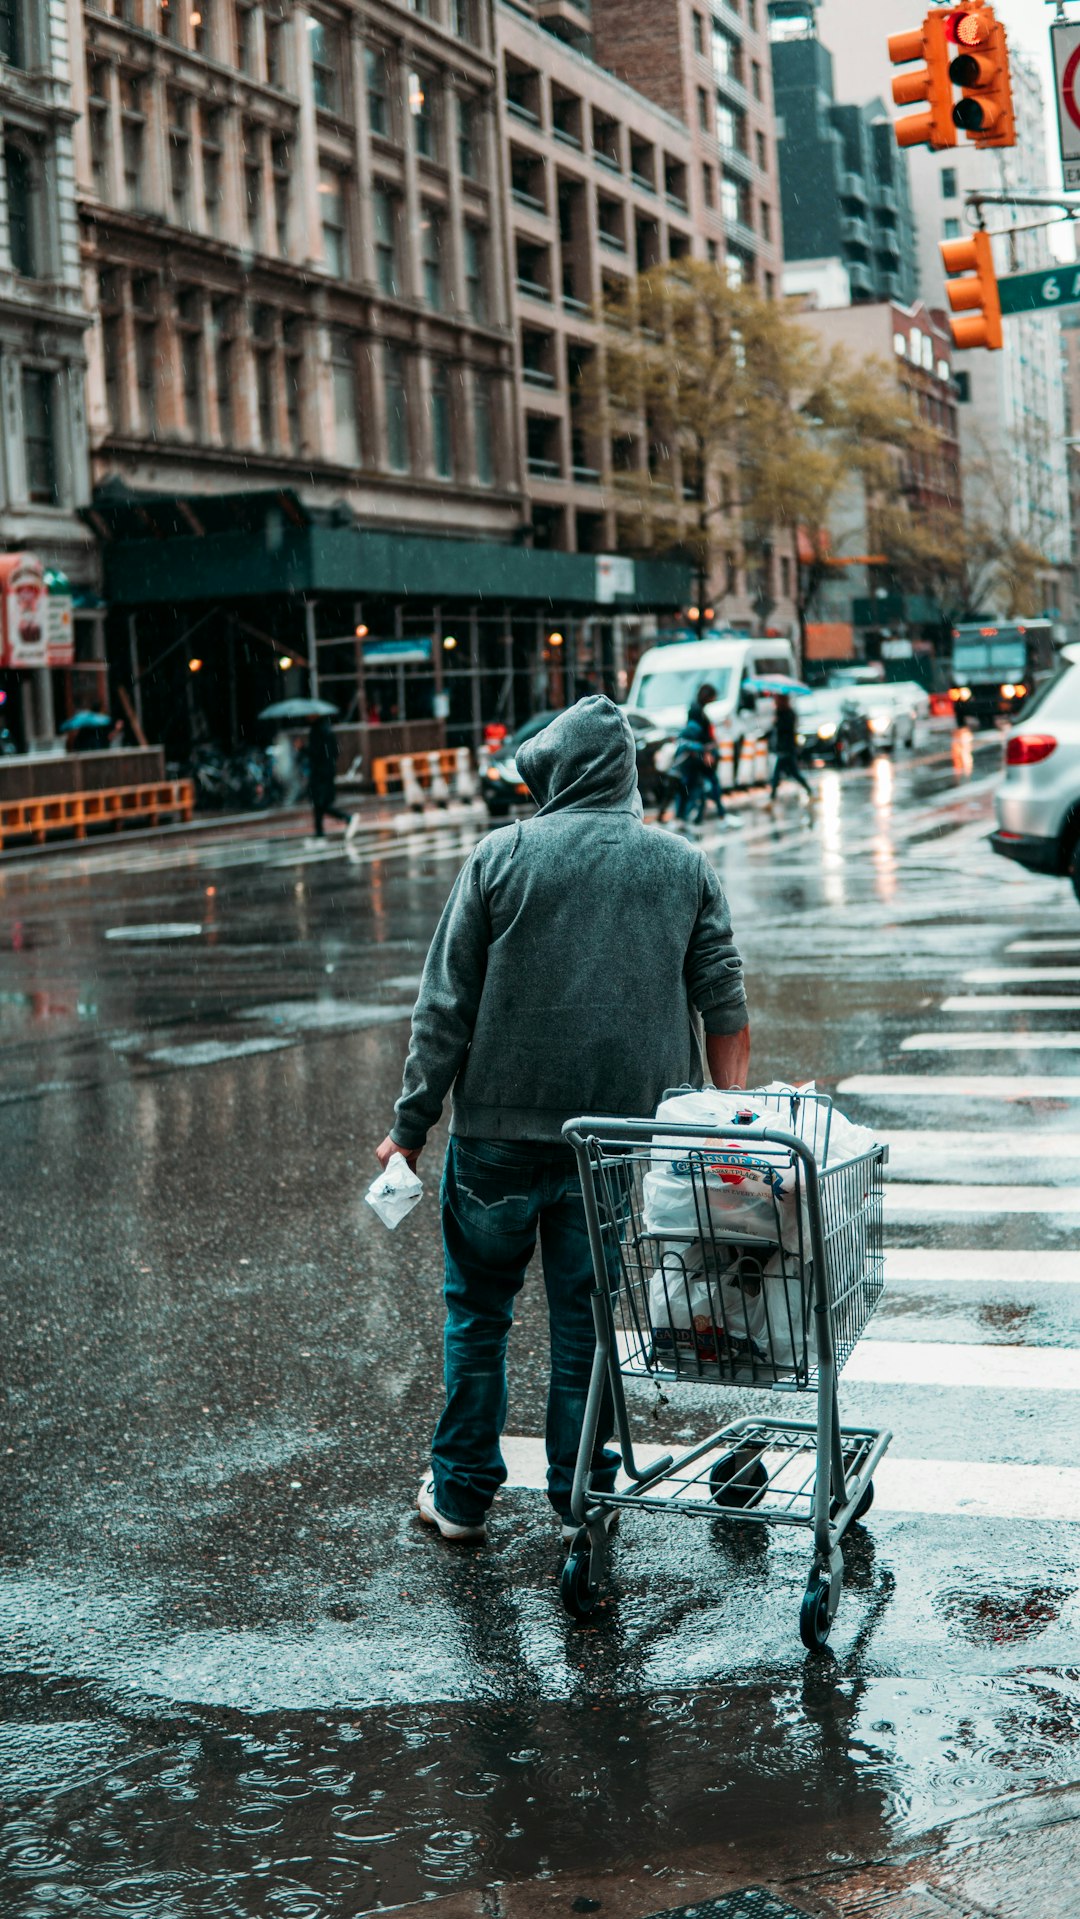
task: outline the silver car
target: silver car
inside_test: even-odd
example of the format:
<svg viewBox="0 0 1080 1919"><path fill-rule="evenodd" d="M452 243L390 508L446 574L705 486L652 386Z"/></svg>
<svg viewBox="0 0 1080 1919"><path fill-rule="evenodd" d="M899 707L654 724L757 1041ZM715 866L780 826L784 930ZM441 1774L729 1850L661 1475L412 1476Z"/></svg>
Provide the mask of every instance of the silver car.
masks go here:
<svg viewBox="0 0 1080 1919"><path fill-rule="evenodd" d="M1041 688L1006 735L1004 777L996 795L997 830L990 836L994 851L1036 872L1069 877L1080 900L1080 665L1065 664L1059 674Z"/></svg>

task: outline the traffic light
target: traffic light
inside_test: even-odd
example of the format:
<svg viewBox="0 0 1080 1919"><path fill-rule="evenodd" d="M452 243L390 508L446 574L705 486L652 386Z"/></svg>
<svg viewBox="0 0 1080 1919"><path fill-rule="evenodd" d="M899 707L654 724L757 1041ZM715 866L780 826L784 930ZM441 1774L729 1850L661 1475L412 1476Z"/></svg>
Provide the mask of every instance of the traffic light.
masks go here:
<svg viewBox="0 0 1080 1919"><path fill-rule="evenodd" d="M953 313L962 316L949 321L954 344L960 349L980 347L999 350L1003 345L1000 300L993 260L990 235L984 230L978 230L966 239L941 242L940 249L946 274L963 274L969 277L946 282L946 295Z"/></svg>
<svg viewBox="0 0 1080 1919"><path fill-rule="evenodd" d="M957 135L952 113L952 90L949 74L950 50L947 27L951 15L934 10L927 15L921 28L891 36L888 41L889 60L897 66L921 60L925 63L918 71L898 75L892 82L893 99L897 105L904 106L925 101L927 111L901 119L895 125L895 136L900 149L924 143L936 151L957 145Z"/></svg>
<svg viewBox="0 0 1080 1919"><path fill-rule="evenodd" d="M990 6L984 4L950 15L947 30L957 50L949 65L950 81L962 89L962 97L953 109L953 121L978 148L1015 146L1015 126L1005 30Z"/></svg>

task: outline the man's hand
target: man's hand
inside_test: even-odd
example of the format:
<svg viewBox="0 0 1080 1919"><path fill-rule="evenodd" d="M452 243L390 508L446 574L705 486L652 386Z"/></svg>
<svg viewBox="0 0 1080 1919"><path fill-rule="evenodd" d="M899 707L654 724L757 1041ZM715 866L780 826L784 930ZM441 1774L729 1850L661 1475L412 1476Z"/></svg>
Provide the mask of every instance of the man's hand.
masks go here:
<svg viewBox="0 0 1080 1919"><path fill-rule="evenodd" d="M743 1089L747 1086L750 1058L750 1029L748 1024L738 1032L730 1035L706 1034L706 1052L709 1069L714 1085L721 1089L734 1088Z"/></svg>
<svg viewBox="0 0 1080 1919"><path fill-rule="evenodd" d="M388 1135L375 1151L381 1168L385 1171L391 1158L395 1155L399 1155L404 1158L411 1169L416 1171L416 1163L421 1149L407 1150L403 1149L393 1142L392 1138Z"/></svg>

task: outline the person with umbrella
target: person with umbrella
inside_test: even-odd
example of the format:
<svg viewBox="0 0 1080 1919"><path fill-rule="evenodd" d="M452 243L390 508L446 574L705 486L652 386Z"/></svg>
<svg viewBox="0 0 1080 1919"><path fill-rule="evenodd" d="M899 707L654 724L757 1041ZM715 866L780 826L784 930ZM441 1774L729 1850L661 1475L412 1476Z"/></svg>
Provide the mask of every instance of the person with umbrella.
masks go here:
<svg viewBox="0 0 1080 1919"><path fill-rule="evenodd" d="M308 770L310 794L314 817L314 832L316 837L324 837L324 817L335 818L348 828L352 817L335 806L338 749L336 737L329 717L323 713L312 720L308 738Z"/></svg>

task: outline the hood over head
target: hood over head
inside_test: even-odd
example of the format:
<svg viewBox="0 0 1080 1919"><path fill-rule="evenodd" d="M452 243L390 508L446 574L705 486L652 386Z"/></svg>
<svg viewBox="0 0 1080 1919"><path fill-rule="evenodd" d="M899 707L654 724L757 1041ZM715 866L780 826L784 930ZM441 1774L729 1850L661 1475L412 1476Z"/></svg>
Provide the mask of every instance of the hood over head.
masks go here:
<svg viewBox="0 0 1080 1919"><path fill-rule="evenodd" d="M566 810L626 810L640 814L634 736L626 718L608 697L592 695L578 701L522 746L515 756L518 770L543 815Z"/></svg>

